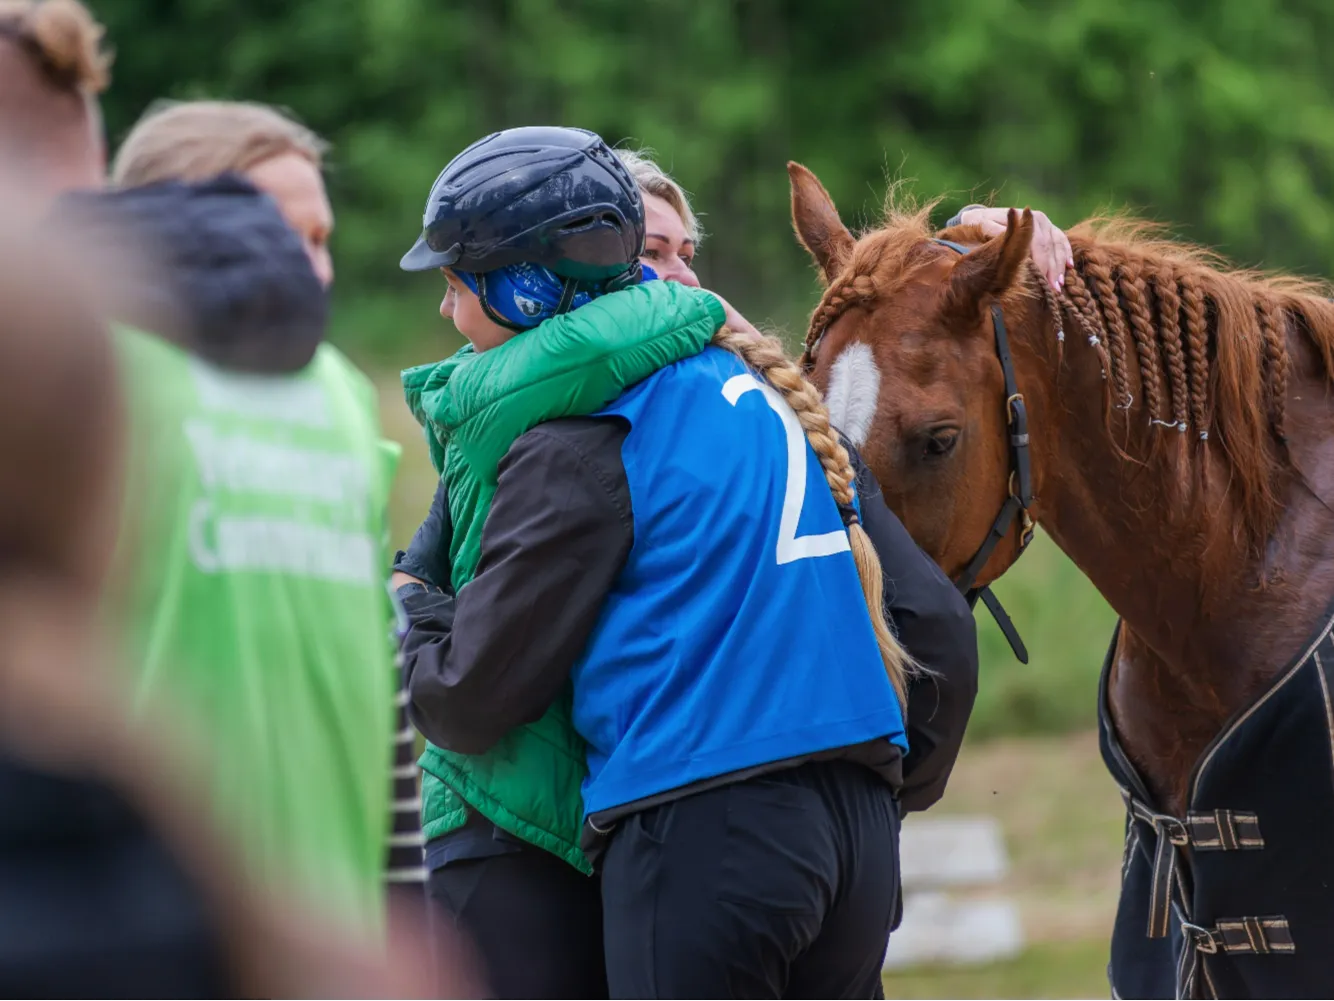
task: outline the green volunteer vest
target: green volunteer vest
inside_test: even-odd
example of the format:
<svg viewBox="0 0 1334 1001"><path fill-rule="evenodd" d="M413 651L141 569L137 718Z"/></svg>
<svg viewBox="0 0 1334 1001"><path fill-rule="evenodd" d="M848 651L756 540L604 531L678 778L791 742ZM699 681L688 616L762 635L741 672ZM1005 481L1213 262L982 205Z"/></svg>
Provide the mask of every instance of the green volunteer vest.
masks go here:
<svg viewBox="0 0 1334 1001"><path fill-rule="evenodd" d="M724 322L724 309L712 294L675 283L655 281L602 297L481 354L466 347L447 361L406 370L402 380L408 405L424 428L433 463L446 483L453 531L450 550L453 587L466 588L477 566L482 529L496 488L498 463L520 435L546 420L592 414L659 369L702 350ZM468 804L502 828L554 854L584 872L592 871L578 844L582 820L581 784L586 774L585 749L570 720L571 692L567 690L539 721L515 729L486 755L462 755L429 744L420 761L423 771L423 830L428 840L463 825Z"/></svg>
<svg viewBox="0 0 1334 1001"><path fill-rule="evenodd" d="M338 350L323 344L307 368L290 376L249 376L219 369L154 336L123 327L115 331L131 413L130 455L120 559L123 579L113 607L125 637L124 657L139 699L163 699L211 754L209 795L216 817L254 871L305 891L331 912L382 927L383 877L390 817L390 776L396 688L387 575L386 504L399 447L381 440L374 387Z"/></svg>

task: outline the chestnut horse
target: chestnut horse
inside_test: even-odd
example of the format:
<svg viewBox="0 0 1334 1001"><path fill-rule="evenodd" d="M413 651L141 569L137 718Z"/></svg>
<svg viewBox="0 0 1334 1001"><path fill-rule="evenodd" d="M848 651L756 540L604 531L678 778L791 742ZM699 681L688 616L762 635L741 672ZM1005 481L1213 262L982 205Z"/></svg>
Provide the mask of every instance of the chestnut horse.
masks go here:
<svg viewBox="0 0 1334 1001"><path fill-rule="evenodd" d="M1191 874L1215 843L1181 834L1183 821L1194 822L1200 772L1222 733L1230 733L1326 633L1334 594L1334 305L1317 282L1229 270L1207 252L1158 238L1150 227L1117 220L1082 224L1070 233L1076 262L1057 296L1029 264L1032 216L1011 211L1006 233L989 240L974 226L933 234L927 212L889 204L881 226L854 238L814 174L790 163L794 225L827 286L811 323L804 360L838 424L859 448L909 532L946 572L958 578L982 547L1001 508L1021 506L1081 569L1122 619L1105 672L1102 717L1110 753L1128 758L1121 781L1134 815L1157 842L1151 935L1181 941L1181 926L1166 935L1168 882L1189 898ZM1334 721L1327 678L1322 673L1310 699L1330 738L1307 754L1325 771L1313 800L1334 819ZM1023 549L1024 518L1003 526L975 581L983 585L1005 573ZM1185 934L1202 954L1230 953L1225 932L1186 921ZM1294 924L1296 951L1329 952L1317 974L1328 988L1334 980L1334 951ZM1175 990L1254 991L1207 965L1204 976ZM1261 816L1245 848L1283 839ZM1281 790L1287 762L1271 760L1272 784ZM1013 475L1020 451L1032 470L1019 485ZM1334 898L1324 902L1324 937L1334 925ZM1291 950L1285 931L1274 936L1273 951ZM1278 852L1240 853L1275 864Z"/></svg>

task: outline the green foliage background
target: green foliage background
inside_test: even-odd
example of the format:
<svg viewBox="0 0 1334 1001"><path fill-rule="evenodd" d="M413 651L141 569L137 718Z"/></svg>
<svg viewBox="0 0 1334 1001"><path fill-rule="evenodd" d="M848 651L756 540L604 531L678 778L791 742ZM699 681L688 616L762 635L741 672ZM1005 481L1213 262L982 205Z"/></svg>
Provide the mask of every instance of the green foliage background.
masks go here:
<svg viewBox="0 0 1334 1001"><path fill-rule="evenodd" d="M1103 207L1130 207L1244 263L1327 275L1334 272L1334 59L1334 4L1310 0L636 0L92 0L119 54L106 119L113 144L155 98L208 96L257 99L286 106L335 144L328 179L338 217L335 339L366 364L381 368L440 354L457 341L434 312L442 289L428 277L401 275L396 262L418 231L426 191L445 161L474 138L504 126L550 122L590 127L610 139L648 145L693 194L709 234L700 259L701 276L754 319L799 331L816 294L811 269L790 235L785 160L797 159L818 172L850 223L873 221L888 175L905 175L922 195L944 194L942 214L975 199L1040 206L1064 226ZM1084 726L1092 721L1093 683L1113 619L1072 566L1048 545L1030 554L1000 588L1035 654L1030 669L1014 664L997 633L984 625L987 672L975 735Z"/></svg>

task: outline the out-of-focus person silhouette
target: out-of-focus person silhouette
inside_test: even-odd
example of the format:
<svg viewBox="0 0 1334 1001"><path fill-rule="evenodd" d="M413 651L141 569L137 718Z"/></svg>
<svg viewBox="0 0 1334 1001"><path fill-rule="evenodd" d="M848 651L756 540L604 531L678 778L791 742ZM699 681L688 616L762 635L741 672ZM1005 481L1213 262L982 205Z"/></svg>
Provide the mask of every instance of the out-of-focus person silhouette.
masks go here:
<svg viewBox="0 0 1334 1001"><path fill-rule="evenodd" d="M103 29L78 0L0 0L0 149L0 164L27 189L23 202L10 210L39 215L48 199L66 190L101 187L106 169L106 151L98 97L108 84L111 58L102 48Z"/></svg>
<svg viewBox="0 0 1334 1001"><path fill-rule="evenodd" d="M445 980L430 989L424 977L420 911L385 913L380 879L386 835L393 673L385 634L392 618L380 580L356 590L359 614L348 616L348 601L322 607L313 592L272 594L241 609L239 628L228 629L226 613L239 611L217 594L192 593L181 521L170 522L171 504L189 491L178 476L183 456L181 395L188 382L203 407L273 403L267 392L284 375L300 397L303 381L336 384L334 410L371 413L374 391L355 375L340 380L340 355L321 347L325 303L309 262L272 205L243 183L96 200L48 212L59 194L100 188L106 161L97 96L109 79L101 28L76 0L0 1L0 191L20 192L3 200L6 271L40 217L43 234L80 219L84 240L59 263L6 272L4 325L39 332L78 327L65 313L38 327L19 316L19 292L48 292L69 298L71 277L98 274L86 320L90 329L110 317L151 330L99 331L105 378L119 381L128 429L129 476L105 488L125 502L118 535L115 526L92 534L118 551L103 622L111 621L119 658L94 644L77 672L62 674L44 669L50 647L84 636L71 599L45 611L25 585L4 589L12 599L2 632L19 653L3 663L4 745L39 741L5 758L0 797L0 854L31 879L0 886L0 983L48 993L213 994L223 978L240 990L271 994L475 993L460 956L443 955ZM53 449L87 467L112 458L101 432L123 439L73 383L66 385L17 339L6 343L5 375L41 387L79 445L23 438L29 461L16 455L5 471L38 477L53 471L37 461ZM217 429L206 489L257 475L236 465L232 425ZM206 543L220 562L262 557L266 541L252 532L249 544L214 525ZM388 480L392 458L369 432L357 439L365 479ZM62 545L79 538L86 522L50 506L40 513L63 525ZM291 622L330 627L293 659ZM342 551L343 566L387 562L358 539ZM83 514L111 509L94 505L85 488L51 487ZM282 528L251 523L272 544L271 558L292 561ZM50 851L52 869L64 882L42 887L34 846ZM195 653L225 651L223 663L238 670L210 676ZM323 667L340 660L350 682L331 695ZM345 468L346 479L324 487L356 494L364 478ZM245 682L275 666L277 693ZM138 869L113 872L123 840ZM24 808L62 809L88 803L94 818ZM382 935L392 925L392 976L387 977ZM221 937L230 965L220 967L208 932ZM283 716L305 683L305 711ZM185 883L208 895L204 916ZM281 333L257 351L255 334ZM363 626L353 644L346 643L349 622ZM54 748L60 769L37 760ZM86 873L60 852L77 851ZM317 426L327 414L309 413L305 425ZM7 429L27 426L5 412Z"/></svg>
<svg viewBox="0 0 1334 1001"><path fill-rule="evenodd" d="M237 178L192 186L161 184L112 192L99 191L105 161L96 96L108 79L99 26L74 0L14 4L1 0L3 71L22 84L4 99L3 145L39 207L63 190L68 199L43 221L88 246L100 239L119 268L109 314L135 328L113 333L131 403L131 463L116 589L138 696L168 695L215 746L209 761L210 807L262 871L296 879L351 919L383 926L387 844L416 854L392 875L415 875L422 909L420 832L411 774L400 797L392 791L394 733L411 730L395 723L397 678L387 577L387 498L397 447L380 439L375 389L338 351L322 343L327 302L318 260L270 199ZM301 157L320 150L296 125L269 111L272 159L301 160L324 198L317 165ZM394 834L392 807L403 798L414 829ZM133 244L143 253L126 257L115 250Z"/></svg>
<svg viewBox="0 0 1334 1001"><path fill-rule="evenodd" d="M0 987L9 996L432 996L423 943L397 935L391 952L280 882L260 880L213 826L201 789L210 750L165 705L152 700L135 710L144 725L130 726L130 694L105 631L103 591L115 550L127 434L115 351L99 313L103 295L87 278L100 272L87 254L53 246L21 221L10 179L0 177L0 459ZM470 981L458 979L443 988L470 994Z"/></svg>
<svg viewBox="0 0 1334 1001"><path fill-rule="evenodd" d="M122 140L111 167L111 183L117 188L137 188L169 181L202 182L226 173L237 173L273 199L290 228L298 235L317 278L327 287L334 279L329 244L335 220L322 177L323 158L328 146L318 135L282 110L256 102L196 100L181 102L155 102ZM415 753L415 734L406 717L406 695L401 694L395 727L394 754L388 779L392 792L392 822L387 834L384 877L392 895L409 907L415 903L425 909L425 873L421 827L421 809ZM401 689L398 665L394 665L394 684ZM337 354L332 347L324 346L325 354Z"/></svg>
<svg viewBox="0 0 1334 1001"><path fill-rule="evenodd" d="M327 299L299 240L268 197L236 175L210 181L72 194L59 198L46 224L88 252L117 256L107 308L128 394L131 454L113 615L125 625L126 655L139 698L165 696L210 743L208 784L213 812L260 873L297 882L333 913L376 929L383 927L385 842L390 820L395 681L385 513L394 460L381 441L375 388L338 352L323 344ZM121 249L133 247L138 264L126 265Z"/></svg>

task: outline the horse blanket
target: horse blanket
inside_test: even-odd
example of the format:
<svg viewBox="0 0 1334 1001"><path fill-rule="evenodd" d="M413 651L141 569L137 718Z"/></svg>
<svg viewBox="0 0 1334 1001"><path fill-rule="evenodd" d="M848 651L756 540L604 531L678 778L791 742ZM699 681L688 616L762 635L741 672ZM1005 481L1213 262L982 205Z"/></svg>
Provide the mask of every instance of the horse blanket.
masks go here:
<svg viewBox="0 0 1334 1001"><path fill-rule="evenodd" d="M1280 998L1334 996L1334 678L1333 609L1308 643L1252 705L1237 714L1207 748L1193 769L1185 817L1161 813L1118 740L1109 712L1106 686L1116 650L1116 635L1104 664L1099 692L1100 744L1105 762L1128 805L1121 894L1112 940L1109 978L1114 998Z"/></svg>

